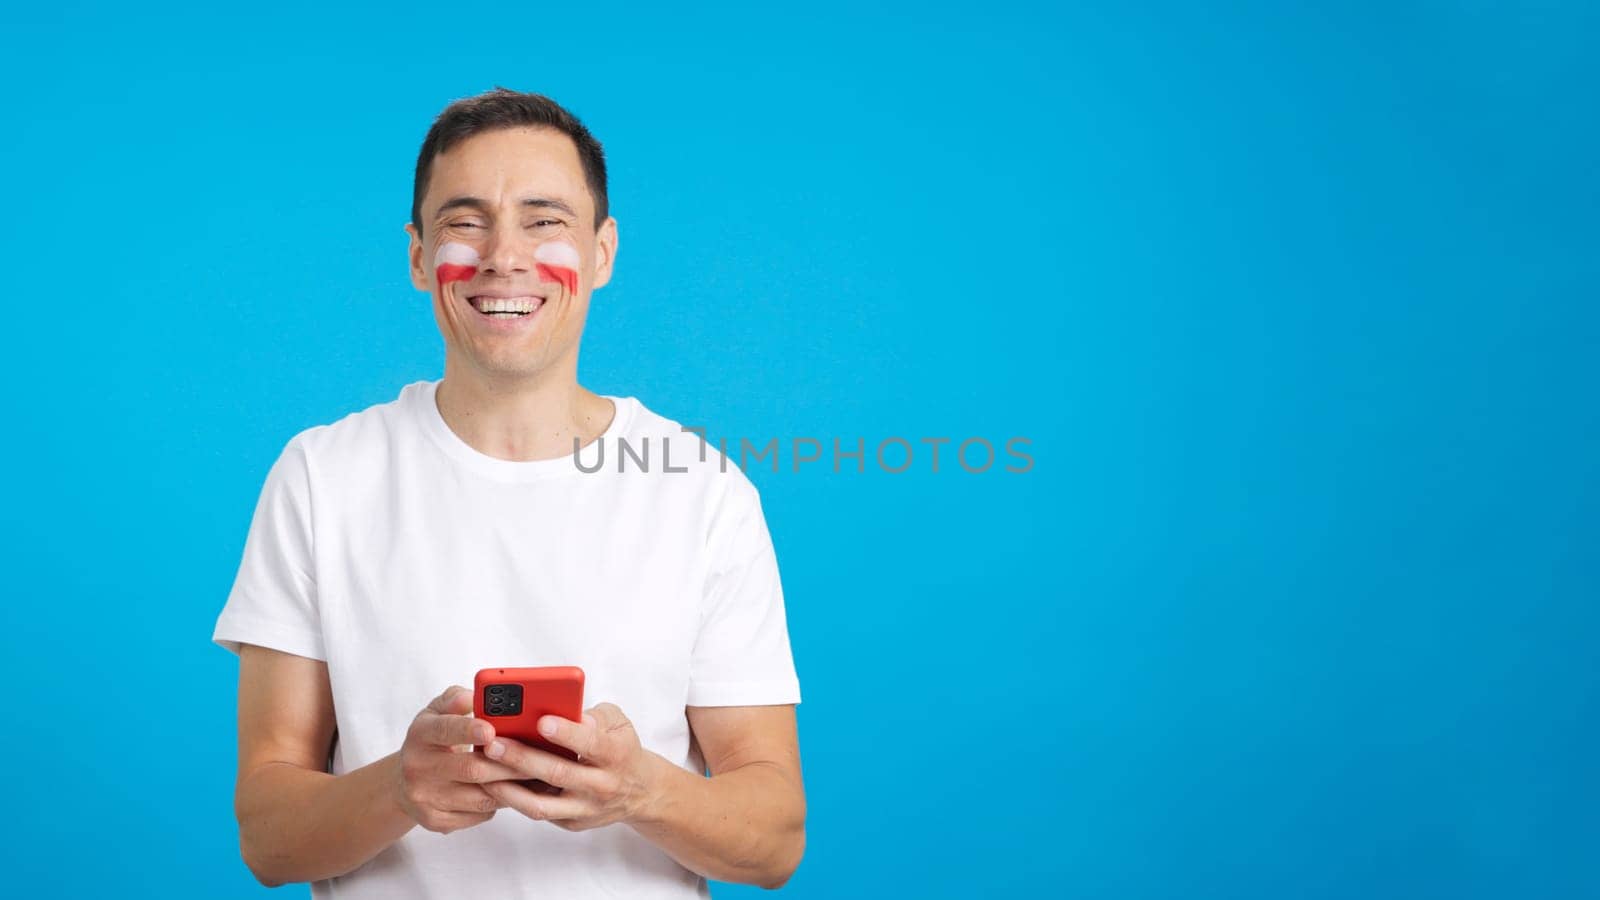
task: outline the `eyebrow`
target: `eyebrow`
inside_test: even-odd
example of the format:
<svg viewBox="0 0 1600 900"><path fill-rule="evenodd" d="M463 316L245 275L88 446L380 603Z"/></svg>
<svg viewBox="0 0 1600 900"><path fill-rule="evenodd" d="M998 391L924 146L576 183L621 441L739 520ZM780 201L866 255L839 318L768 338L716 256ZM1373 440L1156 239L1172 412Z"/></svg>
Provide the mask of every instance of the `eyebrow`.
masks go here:
<svg viewBox="0 0 1600 900"><path fill-rule="evenodd" d="M436 213L436 218L454 209L463 208L470 208L487 215L491 212L490 205L481 198L465 195L451 198L443 203ZM521 206L525 208L548 209L558 210L576 218L577 214L569 205L559 199L540 197L532 197L521 200Z"/></svg>

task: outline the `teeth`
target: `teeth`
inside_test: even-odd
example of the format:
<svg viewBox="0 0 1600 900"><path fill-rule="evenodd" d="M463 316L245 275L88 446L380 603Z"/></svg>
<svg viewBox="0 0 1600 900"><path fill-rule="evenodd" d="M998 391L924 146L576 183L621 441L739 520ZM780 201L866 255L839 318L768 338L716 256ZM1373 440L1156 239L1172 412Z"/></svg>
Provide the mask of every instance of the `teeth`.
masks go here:
<svg viewBox="0 0 1600 900"><path fill-rule="evenodd" d="M531 297L498 298L484 297L478 297L471 300L472 305L483 313L508 312L529 313L538 308L542 301L538 298Z"/></svg>

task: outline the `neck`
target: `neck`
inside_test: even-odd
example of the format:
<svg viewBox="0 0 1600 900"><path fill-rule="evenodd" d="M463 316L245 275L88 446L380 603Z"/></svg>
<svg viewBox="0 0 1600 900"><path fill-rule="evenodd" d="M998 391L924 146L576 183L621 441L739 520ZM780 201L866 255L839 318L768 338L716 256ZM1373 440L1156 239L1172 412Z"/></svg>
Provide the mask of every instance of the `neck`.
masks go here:
<svg viewBox="0 0 1600 900"><path fill-rule="evenodd" d="M496 376L459 363L452 355L447 355L445 373L434 399L441 416L450 429L471 447L491 457L512 461L530 461L570 456L574 451L574 440L581 447L598 438L609 425L615 412L612 403L577 384L575 360L565 360L533 375L512 377Z"/></svg>

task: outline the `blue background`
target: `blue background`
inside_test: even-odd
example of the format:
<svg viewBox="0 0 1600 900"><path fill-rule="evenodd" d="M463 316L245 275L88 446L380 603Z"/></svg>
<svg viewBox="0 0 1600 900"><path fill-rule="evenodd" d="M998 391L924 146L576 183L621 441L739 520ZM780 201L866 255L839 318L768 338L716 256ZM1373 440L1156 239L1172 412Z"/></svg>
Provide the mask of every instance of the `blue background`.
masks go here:
<svg viewBox="0 0 1600 900"><path fill-rule="evenodd" d="M236 660L209 642L266 470L289 437L442 374L442 342L404 258L413 159L432 117L450 100L500 85L549 93L579 114L606 145L621 239L617 276L593 301L581 379L725 436L1031 438L1032 472L931 470L924 454L908 472L755 471L779 553L804 700L799 711L809 809L807 858L785 891L795 896L1486 897L1600 895L1596 526L1600 356L1596 11L1592 5L1436 2L1290 9L1285 4L1022 6L1007 3L638 9L607 5L113 8L62 2L11 7L0 36L6 114L4 243L13 255L7 334L4 675L8 690L6 892L69 896L257 896L232 820ZM101 707L90 714L66 676L86 680Z"/></svg>

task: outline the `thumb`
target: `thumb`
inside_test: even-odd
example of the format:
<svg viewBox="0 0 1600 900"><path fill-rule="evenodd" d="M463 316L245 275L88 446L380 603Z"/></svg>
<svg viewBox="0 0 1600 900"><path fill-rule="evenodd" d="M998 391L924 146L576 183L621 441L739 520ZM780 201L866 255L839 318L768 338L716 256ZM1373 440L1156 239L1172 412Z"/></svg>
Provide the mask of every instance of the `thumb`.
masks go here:
<svg viewBox="0 0 1600 900"><path fill-rule="evenodd" d="M427 705L429 709L435 712L445 714L460 714L471 710L472 704L472 691L460 685L452 685Z"/></svg>

